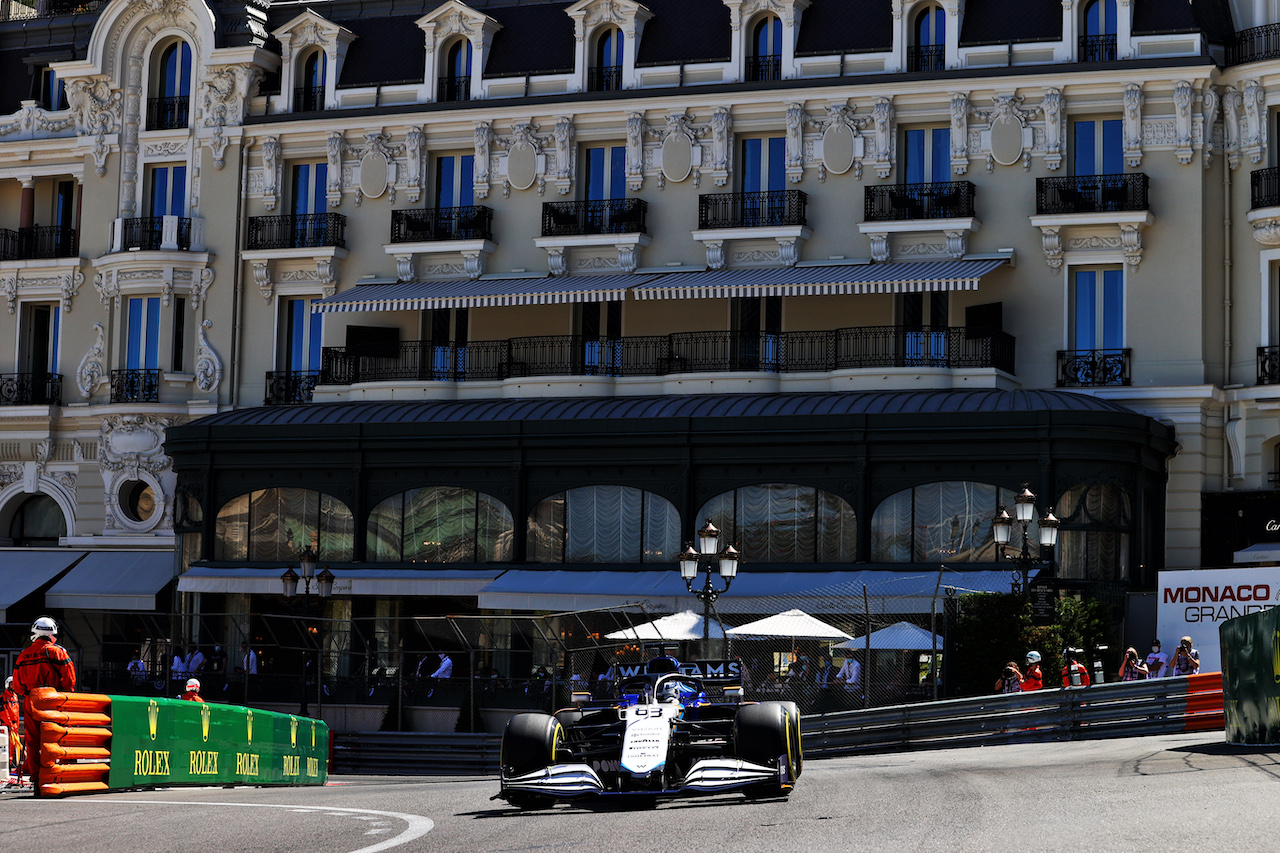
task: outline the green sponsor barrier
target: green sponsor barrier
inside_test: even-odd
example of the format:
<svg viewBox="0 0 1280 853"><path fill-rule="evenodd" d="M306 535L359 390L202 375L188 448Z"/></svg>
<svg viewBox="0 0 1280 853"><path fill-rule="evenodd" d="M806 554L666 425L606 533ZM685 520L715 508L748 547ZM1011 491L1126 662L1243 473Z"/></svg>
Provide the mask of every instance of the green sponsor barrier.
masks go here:
<svg viewBox="0 0 1280 853"><path fill-rule="evenodd" d="M1224 716L1226 739L1230 743L1253 744L1280 744L1280 607L1225 620L1219 627L1224 698Z"/></svg>
<svg viewBox="0 0 1280 853"><path fill-rule="evenodd" d="M259 784L322 785L327 777L329 730L324 721L237 706L164 699L111 696L112 733L109 784L110 789L179 784Z"/></svg>

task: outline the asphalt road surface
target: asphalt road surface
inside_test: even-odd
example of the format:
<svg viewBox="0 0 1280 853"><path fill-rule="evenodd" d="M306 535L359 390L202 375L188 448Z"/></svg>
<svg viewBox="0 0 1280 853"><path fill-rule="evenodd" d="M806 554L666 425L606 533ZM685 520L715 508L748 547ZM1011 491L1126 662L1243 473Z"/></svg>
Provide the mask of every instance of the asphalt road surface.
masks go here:
<svg viewBox="0 0 1280 853"><path fill-rule="evenodd" d="M14 793L0 793L0 850L36 850L60 853L148 853L154 851L229 853L375 853L379 851L728 851L966 850L1162 851L1202 849L1275 850L1275 804L1280 793L1280 748L1236 748L1223 744L1221 732L1072 743L1030 744L808 761L795 792L786 800L748 801L739 794L668 801L653 809L560 807L525 814L489 797L498 790L495 780L471 778L333 777L324 788L184 788L47 800Z"/></svg>

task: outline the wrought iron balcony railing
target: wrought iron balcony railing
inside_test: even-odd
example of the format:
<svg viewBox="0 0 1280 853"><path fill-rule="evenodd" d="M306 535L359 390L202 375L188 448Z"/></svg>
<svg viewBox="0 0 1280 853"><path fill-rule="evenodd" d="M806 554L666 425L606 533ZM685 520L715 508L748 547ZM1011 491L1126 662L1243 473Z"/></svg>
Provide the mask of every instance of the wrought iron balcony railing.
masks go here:
<svg viewBox="0 0 1280 853"><path fill-rule="evenodd" d="M543 202L542 237L600 234L610 234L647 233L646 226L647 202L637 198L563 202Z"/></svg>
<svg viewBox="0 0 1280 853"><path fill-rule="evenodd" d="M607 91L617 91L622 89L622 65L617 65L590 67L587 73L587 83L588 91L596 92Z"/></svg>
<svg viewBox="0 0 1280 853"><path fill-rule="evenodd" d="M1280 59L1280 23L1272 23L1236 32L1226 45L1225 66L1232 66L1257 61Z"/></svg>
<svg viewBox="0 0 1280 853"><path fill-rule="evenodd" d="M147 110L146 129L153 130L184 128L188 127L189 105L190 100L188 96L165 97L149 98L147 102Z"/></svg>
<svg viewBox="0 0 1280 853"><path fill-rule="evenodd" d="M83 0L79 3L72 0L0 0L0 22L97 12L101 5L99 0Z"/></svg>
<svg viewBox="0 0 1280 853"><path fill-rule="evenodd" d="M121 248L126 251L131 250L156 251L164 249L164 216L153 216L121 220ZM171 217L176 220L177 228L176 242L177 248L184 251L190 249L192 220L184 217Z"/></svg>
<svg viewBox="0 0 1280 853"><path fill-rule="evenodd" d="M867 186L865 196L865 221L905 221L909 220L962 218L975 216L975 187L970 181L953 182Z"/></svg>
<svg viewBox="0 0 1280 853"><path fill-rule="evenodd" d="M770 191L700 195L699 200L699 229L806 225L807 194L799 190L776 190Z"/></svg>
<svg viewBox="0 0 1280 853"><path fill-rule="evenodd" d="M1038 178L1036 184L1036 214L1058 214L1144 211L1149 209L1148 192L1149 178L1141 172L1120 174L1050 178Z"/></svg>
<svg viewBox="0 0 1280 853"><path fill-rule="evenodd" d="M945 45L927 45L923 46L908 46L907 51L907 70L911 72L939 72L945 70Z"/></svg>
<svg viewBox="0 0 1280 853"><path fill-rule="evenodd" d="M1078 39L1078 62L1109 62L1117 60L1117 40L1115 34L1107 35L1083 36Z"/></svg>
<svg viewBox="0 0 1280 853"><path fill-rule="evenodd" d="M0 375L0 406L29 405L61 405L62 379L61 375L48 373L19 373Z"/></svg>
<svg viewBox="0 0 1280 853"><path fill-rule="evenodd" d="M1254 170L1251 174L1251 209L1280 206L1280 168L1271 168Z"/></svg>
<svg viewBox="0 0 1280 853"><path fill-rule="evenodd" d="M1280 384L1280 346L1262 346L1257 348L1257 384L1262 385Z"/></svg>
<svg viewBox="0 0 1280 853"><path fill-rule="evenodd" d="M294 249L324 247L346 248L345 235L346 216L334 213L314 213L310 214L291 214L248 218L246 249L251 250L278 249Z"/></svg>
<svg viewBox="0 0 1280 853"><path fill-rule="evenodd" d="M78 233L75 229L58 226L33 226L19 229L0 229L0 260L21 260L75 257L78 253Z"/></svg>
<svg viewBox="0 0 1280 853"><path fill-rule="evenodd" d="M472 342L466 345L412 341L386 346L324 348L320 382L341 385L378 381L475 381L548 376L658 376L680 373L755 371L782 373L896 367L992 368L1014 373L1015 338L1001 331L979 328L878 326L807 332L746 333L723 330L621 338L587 338L580 336L543 336Z"/></svg>
<svg viewBox="0 0 1280 853"><path fill-rule="evenodd" d="M775 55L763 55L746 57L745 76L747 82L765 82L782 80L782 63L781 56Z"/></svg>
<svg viewBox="0 0 1280 853"><path fill-rule="evenodd" d="M320 373L317 369L310 371L267 371L266 376L266 387L264 397L264 405L284 405L310 403L313 398L314 387L318 384Z"/></svg>
<svg viewBox="0 0 1280 853"><path fill-rule="evenodd" d="M482 239L493 240L492 225L493 212L490 207L479 206L424 209L411 209L393 210L390 242L395 243Z"/></svg>
<svg viewBox="0 0 1280 853"><path fill-rule="evenodd" d="M160 371L151 369L123 369L110 371L111 403L130 403L159 402Z"/></svg>
<svg viewBox="0 0 1280 853"><path fill-rule="evenodd" d="M1058 364L1057 387L1122 386L1131 385L1130 363L1132 350L1127 349L1075 350L1058 351Z"/></svg>
<svg viewBox="0 0 1280 853"><path fill-rule="evenodd" d="M319 86L313 87L306 86L302 87L295 87L293 105L294 112L304 112L323 111L325 107L325 86Z"/></svg>
<svg viewBox="0 0 1280 853"><path fill-rule="evenodd" d="M471 100L471 75L464 76L454 76L441 78L438 82L438 89L437 100L441 102L457 102Z"/></svg>

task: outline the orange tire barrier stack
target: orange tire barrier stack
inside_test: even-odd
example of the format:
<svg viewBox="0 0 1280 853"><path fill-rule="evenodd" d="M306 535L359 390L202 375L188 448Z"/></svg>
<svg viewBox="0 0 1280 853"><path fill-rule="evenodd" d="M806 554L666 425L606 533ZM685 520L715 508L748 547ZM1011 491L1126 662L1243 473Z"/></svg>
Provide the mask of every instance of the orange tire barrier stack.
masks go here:
<svg viewBox="0 0 1280 853"><path fill-rule="evenodd" d="M32 691L30 698L34 720L40 727L40 795L52 796L108 790L111 731L110 696L82 693L61 693L53 688L43 687Z"/></svg>
<svg viewBox="0 0 1280 853"><path fill-rule="evenodd" d="M1222 672L1192 675L1187 677L1188 689L1184 721L1184 732L1224 729L1224 701L1222 689Z"/></svg>

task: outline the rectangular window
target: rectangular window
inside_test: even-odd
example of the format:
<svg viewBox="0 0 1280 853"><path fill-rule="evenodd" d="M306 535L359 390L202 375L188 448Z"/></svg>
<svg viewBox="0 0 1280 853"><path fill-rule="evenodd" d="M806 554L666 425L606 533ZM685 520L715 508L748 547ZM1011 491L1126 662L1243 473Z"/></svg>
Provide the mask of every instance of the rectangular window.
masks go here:
<svg viewBox="0 0 1280 853"><path fill-rule="evenodd" d="M316 163L301 163L293 165L292 174L293 213L297 215L324 213L326 209L327 163L318 162Z"/></svg>
<svg viewBox="0 0 1280 853"><path fill-rule="evenodd" d="M1076 176L1121 174L1124 170L1123 157L1123 125L1120 119L1074 121L1072 139L1075 148L1073 161Z"/></svg>
<svg viewBox="0 0 1280 853"><path fill-rule="evenodd" d="M126 368L130 370L158 370L159 327L160 323L160 297L137 297L129 298L127 303L126 356Z"/></svg>
<svg viewBox="0 0 1280 853"><path fill-rule="evenodd" d="M474 168L474 154L440 156L436 158L435 181L435 205L437 209L474 206L473 174Z"/></svg>
<svg viewBox="0 0 1280 853"><path fill-rule="evenodd" d="M75 181L59 181L56 185L56 189L54 197L53 224L60 229L69 229L75 227Z"/></svg>
<svg viewBox="0 0 1280 853"><path fill-rule="evenodd" d="M1073 269L1070 299L1070 350L1115 350L1124 348L1123 320L1124 304L1123 271L1119 268Z"/></svg>
<svg viewBox="0 0 1280 853"><path fill-rule="evenodd" d="M185 299L181 297L174 297L174 311L172 335L172 355L171 368L176 373L183 372L185 361L185 331L186 315L184 310L185 306Z"/></svg>
<svg viewBox="0 0 1280 853"><path fill-rule="evenodd" d="M186 216L187 167L183 165L150 167L150 216L157 217L168 215L182 217Z"/></svg>
<svg viewBox="0 0 1280 853"><path fill-rule="evenodd" d="M943 182L949 181L950 159L950 129L946 127L911 129L904 132L903 161L904 182L908 184Z"/></svg>
<svg viewBox="0 0 1280 853"><path fill-rule="evenodd" d="M61 308L56 304L25 304L22 309L22 322L20 346L20 361L21 371L39 377L58 372L58 358Z"/></svg>
<svg viewBox="0 0 1280 853"><path fill-rule="evenodd" d="M624 146L588 147L583 153L583 183L586 201L621 199L626 197L625 159L626 151Z"/></svg>
<svg viewBox="0 0 1280 853"><path fill-rule="evenodd" d="M63 81L58 78L56 74L47 64L42 63L31 69L32 77L31 98L46 110L51 111L64 110L69 108Z"/></svg>
<svg viewBox="0 0 1280 853"><path fill-rule="evenodd" d="M322 325L323 314L311 311L311 307L318 299L293 298L281 300L284 314L285 338L283 355L284 369L288 371L307 372L319 370L321 363Z"/></svg>
<svg viewBox="0 0 1280 853"><path fill-rule="evenodd" d="M769 137L744 139L742 145L742 190L746 193L769 191L778 191L786 189L785 170L785 137Z"/></svg>

